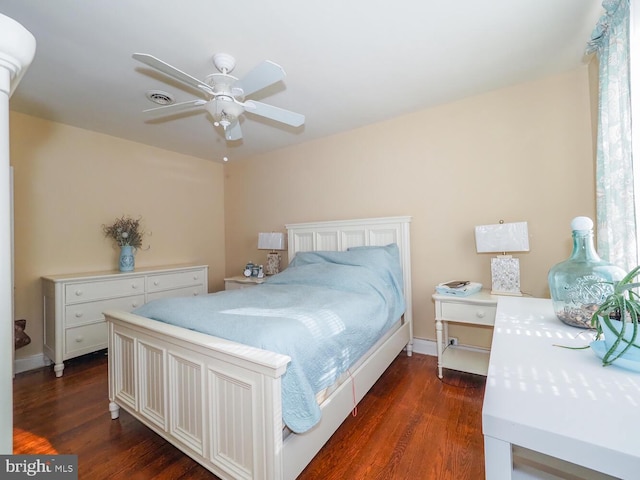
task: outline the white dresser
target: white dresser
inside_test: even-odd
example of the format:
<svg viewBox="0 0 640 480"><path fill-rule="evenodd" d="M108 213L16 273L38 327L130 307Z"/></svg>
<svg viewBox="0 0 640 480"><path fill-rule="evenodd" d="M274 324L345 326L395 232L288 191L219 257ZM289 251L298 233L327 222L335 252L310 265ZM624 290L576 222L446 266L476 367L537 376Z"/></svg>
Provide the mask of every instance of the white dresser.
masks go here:
<svg viewBox="0 0 640 480"><path fill-rule="evenodd" d="M107 347L107 328L102 312L108 309L130 311L152 300L167 297L194 296L208 293L208 266L179 265L162 267L140 268L133 272L110 271L59 275L42 277L44 304L44 353L55 363L54 370L57 377L62 376L65 360L96 351Z"/></svg>

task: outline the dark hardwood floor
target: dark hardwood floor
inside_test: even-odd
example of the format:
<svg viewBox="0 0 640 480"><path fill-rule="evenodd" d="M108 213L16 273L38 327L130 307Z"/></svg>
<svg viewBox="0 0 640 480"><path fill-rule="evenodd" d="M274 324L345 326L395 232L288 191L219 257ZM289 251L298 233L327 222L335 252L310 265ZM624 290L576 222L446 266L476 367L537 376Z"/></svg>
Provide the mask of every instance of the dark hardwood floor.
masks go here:
<svg viewBox="0 0 640 480"><path fill-rule="evenodd" d="M483 438L481 432L481 412L485 378L446 370L444 382L436 376L436 357L420 355L407 357L404 353L397 358L358 406L358 415L347 419L300 476L301 480L439 479L476 480L484 478ZM14 454L78 454L79 478L88 480L117 479L141 480L212 479L216 477L121 410L120 418L112 422L108 411L106 354L101 352L67 361L63 377L56 378L51 368L45 368L16 375L14 383Z"/></svg>

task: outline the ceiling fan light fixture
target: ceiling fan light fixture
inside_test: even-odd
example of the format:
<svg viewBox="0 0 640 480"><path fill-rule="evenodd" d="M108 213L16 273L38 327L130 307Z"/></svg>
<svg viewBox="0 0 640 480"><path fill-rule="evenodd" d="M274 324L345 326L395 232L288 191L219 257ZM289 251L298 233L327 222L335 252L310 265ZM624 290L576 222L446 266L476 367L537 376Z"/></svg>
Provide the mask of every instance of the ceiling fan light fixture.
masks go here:
<svg viewBox="0 0 640 480"><path fill-rule="evenodd" d="M157 104L165 106L166 105L171 105L175 103L175 99L170 93L158 90L150 90L145 93L147 99Z"/></svg>
<svg viewBox="0 0 640 480"><path fill-rule="evenodd" d="M215 126L221 125L225 129L239 117L243 113L244 109L243 107L231 99L227 99L224 97L220 97L205 104L205 108L214 121Z"/></svg>
<svg viewBox="0 0 640 480"><path fill-rule="evenodd" d="M224 74L228 74L228 73L232 72L236 65L235 58L229 54L223 53L216 53L213 57L213 62L215 66L218 70Z"/></svg>

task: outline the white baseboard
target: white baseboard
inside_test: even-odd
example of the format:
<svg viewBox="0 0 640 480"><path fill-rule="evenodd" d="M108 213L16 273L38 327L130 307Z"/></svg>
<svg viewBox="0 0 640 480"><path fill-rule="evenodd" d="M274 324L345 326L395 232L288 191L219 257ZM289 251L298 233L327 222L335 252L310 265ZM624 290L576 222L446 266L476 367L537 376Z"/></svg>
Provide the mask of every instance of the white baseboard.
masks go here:
<svg viewBox="0 0 640 480"><path fill-rule="evenodd" d="M51 360L43 354L37 354L29 357L14 359L14 374L22 373L23 372L40 368L51 365Z"/></svg>
<svg viewBox="0 0 640 480"><path fill-rule="evenodd" d="M14 364L14 373L16 374L40 368L51 365L52 362L43 354L37 354L29 357L15 359ZM436 341L426 339L414 338L413 349L413 353L435 356L437 355Z"/></svg>
<svg viewBox="0 0 640 480"><path fill-rule="evenodd" d="M413 348L413 352L426 355L437 356L437 346L435 341L433 340L422 339L418 338L414 338Z"/></svg>

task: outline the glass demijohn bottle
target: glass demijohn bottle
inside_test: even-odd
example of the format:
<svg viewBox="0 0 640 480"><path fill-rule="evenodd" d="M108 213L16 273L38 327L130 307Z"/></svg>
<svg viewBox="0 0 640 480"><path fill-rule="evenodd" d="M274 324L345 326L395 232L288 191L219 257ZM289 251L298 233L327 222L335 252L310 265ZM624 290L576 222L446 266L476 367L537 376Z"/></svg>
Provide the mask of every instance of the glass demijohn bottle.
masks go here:
<svg viewBox="0 0 640 480"><path fill-rule="evenodd" d="M593 239L593 221L587 217L577 217L572 220L571 225L573 241L573 250L571 256L566 260L553 266L549 271L548 280L554 311L559 320L569 325L581 328L591 328L591 318L593 313L604 300L606 296L613 291L612 285L602 282L607 282L620 280L626 275L624 270L600 258L595 249Z"/></svg>

